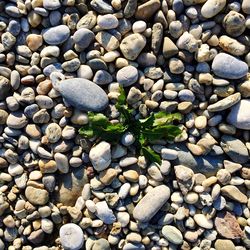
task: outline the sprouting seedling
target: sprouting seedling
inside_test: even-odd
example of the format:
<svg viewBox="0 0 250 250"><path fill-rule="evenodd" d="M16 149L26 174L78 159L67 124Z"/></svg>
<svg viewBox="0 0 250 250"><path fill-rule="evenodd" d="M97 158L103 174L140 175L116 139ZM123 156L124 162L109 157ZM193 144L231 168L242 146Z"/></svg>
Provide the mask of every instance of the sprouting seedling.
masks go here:
<svg viewBox="0 0 250 250"><path fill-rule="evenodd" d="M161 111L156 113L152 113L148 118L136 120L133 115L133 110L129 108L126 102L126 95L124 89L120 87L120 94L117 101L116 105L115 105L120 114L119 123L114 124L110 122L108 118L101 113L88 112L89 119L89 123L85 125L79 129L79 134L87 138L97 137L109 142L114 143L119 141L124 133L129 131L134 135L135 139L134 144L137 150L138 154L144 155L145 158L150 162L155 162L161 165L161 157L150 147L150 143L162 139L173 141L175 137L181 134L181 129L177 126L172 123L175 121L180 121L182 118L181 114L177 113L171 114Z"/></svg>

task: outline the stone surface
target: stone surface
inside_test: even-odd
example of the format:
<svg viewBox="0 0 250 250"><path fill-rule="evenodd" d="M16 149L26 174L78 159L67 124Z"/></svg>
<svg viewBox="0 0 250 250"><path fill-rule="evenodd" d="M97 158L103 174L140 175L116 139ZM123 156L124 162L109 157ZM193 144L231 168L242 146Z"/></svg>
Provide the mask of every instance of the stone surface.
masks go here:
<svg viewBox="0 0 250 250"><path fill-rule="evenodd" d="M118 71L116 76L117 82L121 84L122 86L127 87L133 84L137 81L138 77L138 70L133 66L127 66L125 67L124 67Z"/></svg>
<svg viewBox="0 0 250 250"><path fill-rule="evenodd" d="M28 122L28 121L25 115L20 111L15 111L17 112L10 113L8 117L6 122L8 126L9 127L15 129L20 129L26 126Z"/></svg>
<svg viewBox="0 0 250 250"><path fill-rule="evenodd" d="M97 85L90 81L86 79L78 78L72 78L74 79L70 79L61 81L59 86L61 95L64 97L67 102L78 109L82 110L93 111L99 111L103 110L107 107L108 103L108 98L104 90Z"/></svg>
<svg viewBox="0 0 250 250"><path fill-rule="evenodd" d="M82 29L77 30L74 34L72 38L75 43L76 44L82 49L83 49L87 48L94 39L95 38L94 34L91 30L84 28L80 28Z"/></svg>
<svg viewBox="0 0 250 250"><path fill-rule="evenodd" d="M231 124L237 128L246 130L250 130L250 100L246 99L244 99L242 100L232 107L230 113L228 114L227 121Z"/></svg>
<svg viewBox="0 0 250 250"><path fill-rule="evenodd" d="M70 31L68 27L65 25L60 25L58 26L49 28L44 30L43 35L44 41L50 45L59 45L63 43L68 39L70 35Z"/></svg>
<svg viewBox="0 0 250 250"><path fill-rule="evenodd" d="M248 69L248 65L244 62L237 58L225 53L218 53L220 54L216 55L213 61L212 65L212 69L215 74L216 75L223 78L230 79L238 79L243 77L247 75Z"/></svg>
<svg viewBox="0 0 250 250"><path fill-rule="evenodd" d="M162 233L165 238L170 242L174 244L179 245L183 243L183 238L182 234L176 227L168 225L167 225L162 228Z"/></svg>
<svg viewBox="0 0 250 250"><path fill-rule="evenodd" d="M217 239L215 243L215 249L218 250L235 250L235 246L233 242L231 240L227 240Z"/></svg>
<svg viewBox="0 0 250 250"><path fill-rule="evenodd" d="M231 185L228 185L221 188L221 190L222 195L224 195L224 196L241 203L247 203L248 199L248 197L243 193L235 186Z"/></svg>
<svg viewBox="0 0 250 250"><path fill-rule="evenodd" d="M109 33L104 31L101 31L97 33L95 37L98 42L108 51L112 51L118 48L119 46L119 42L117 38Z"/></svg>
<svg viewBox="0 0 250 250"><path fill-rule="evenodd" d="M65 250L77 250L82 249L84 242L84 238L82 229L77 225L72 223L67 223L61 227L59 232L60 240L62 245Z"/></svg>
<svg viewBox="0 0 250 250"><path fill-rule="evenodd" d="M195 214L194 217L194 221L200 226L206 229L212 229L213 227L213 222L212 220L207 218L204 214Z"/></svg>
<svg viewBox="0 0 250 250"><path fill-rule="evenodd" d="M111 224L116 221L116 217L114 215L112 211L108 206L106 201L102 201L97 203L96 204L96 216L106 224Z"/></svg>
<svg viewBox="0 0 250 250"><path fill-rule="evenodd" d="M111 161L111 153L110 144L104 141L103 141L98 144L97 144L93 147L91 149L89 153L89 157L91 162L92 163L94 168L98 171L101 171L105 169L110 165Z"/></svg>
<svg viewBox="0 0 250 250"><path fill-rule="evenodd" d="M219 155L215 157L213 155L209 154L208 154L204 156L198 156L194 157L184 144L180 143L179 144L173 145L168 145L168 148L174 149L178 152L177 159L173 161L173 164L178 165L183 165L187 167L189 167L196 173L202 173L206 175L206 176L210 176L216 173L223 165L223 160L226 158L222 155Z"/></svg>
<svg viewBox="0 0 250 250"><path fill-rule="evenodd" d="M145 37L140 34L136 33L138 34L132 34L124 38L121 43L120 46L121 51L125 58L129 59L130 60L135 60L139 55L145 46L146 45L146 41Z"/></svg>
<svg viewBox="0 0 250 250"><path fill-rule="evenodd" d="M220 144L224 151L234 162L239 163L245 163L247 162L249 158L249 154L247 148L242 141L234 137L227 135L223 135L221 138L221 142Z"/></svg>
<svg viewBox="0 0 250 250"><path fill-rule="evenodd" d="M138 220L140 222L147 222L151 220L153 216L157 213L169 198L170 196L170 190L167 186L163 185L161 185L154 188L147 193L139 202L134 209L133 214L134 219ZM154 204L154 206L151 205Z"/></svg>
<svg viewBox="0 0 250 250"><path fill-rule="evenodd" d="M139 5L135 14L135 17L138 19L147 20L160 8L160 4L161 5L159 0L149 0L143 4Z"/></svg>
<svg viewBox="0 0 250 250"><path fill-rule="evenodd" d="M206 18L211 18L218 14L221 10L222 11L225 6L227 1L225 0L207 0L203 6L202 5L201 12L202 16Z"/></svg>
<svg viewBox="0 0 250 250"><path fill-rule="evenodd" d="M228 212L220 212L215 219L215 227L219 234L227 239L239 239L243 237L244 236L244 232L241 229L235 217L232 213Z"/></svg>
<svg viewBox="0 0 250 250"><path fill-rule="evenodd" d="M58 183L59 187L58 191L55 192L55 196L56 200L66 206L74 206L75 203L77 199L81 194L83 188L86 183L88 183L87 171L84 167L80 167L75 169L70 173L58 175Z"/></svg>
<svg viewBox="0 0 250 250"><path fill-rule="evenodd" d="M49 198L49 195L47 191L39 188L35 188L31 186L28 186L25 191L25 196L27 197L28 201L34 205L44 205L48 202Z"/></svg>

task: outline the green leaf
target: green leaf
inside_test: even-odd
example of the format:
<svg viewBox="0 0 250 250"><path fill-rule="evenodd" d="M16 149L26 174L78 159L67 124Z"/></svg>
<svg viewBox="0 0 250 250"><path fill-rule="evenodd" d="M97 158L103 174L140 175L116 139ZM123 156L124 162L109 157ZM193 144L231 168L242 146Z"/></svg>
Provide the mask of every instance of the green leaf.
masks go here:
<svg viewBox="0 0 250 250"><path fill-rule="evenodd" d="M168 114L162 111L159 112L155 114L154 115L155 119L153 125L154 127L168 124L176 120L179 121L182 119L182 115L180 113Z"/></svg>
<svg viewBox="0 0 250 250"><path fill-rule="evenodd" d="M126 103L126 94L124 89L121 85L120 87L120 94L117 101L117 104L121 105L125 105Z"/></svg>
<svg viewBox="0 0 250 250"><path fill-rule="evenodd" d="M158 154L148 146L146 147L143 146L142 148L142 152L145 158L152 163L153 162L157 162L155 163L161 164L161 158L159 154Z"/></svg>
<svg viewBox="0 0 250 250"><path fill-rule="evenodd" d="M78 130L79 134L85 137L90 138L94 137L94 133L93 129L88 126L85 126L83 127Z"/></svg>
<svg viewBox="0 0 250 250"><path fill-rule="evenodd" d="M139 119L140 125L143 127L148 128L152 126L155 120L154 114L151 114L150 116L144 119Z"/></svg>
<svg viewBox="0 0 250 250"><path fill-rule="evenodd" d="M126 125L120 124L122 123L114 124L110 123L107 127L103 129L105 132L114 133L123 133L127 130L128 126Z"/></svg>
<svg viewBox="0 0 250 250"><path fill-rule="evenodd" d="M165 138L166 139L172 140L178 135L182 132L181 131L177 126L173 125L166 125L162 126L155 127L152 129L148 129L142 130L142 133L145 137L147 139L150 141L151 140L157 140Z"/></svg>
<svg viewBox="0 0 250 250"><path fill-rule="evenodd" d="M89 112L88 115L90 121L93 126L107 126L107 125L109 122L108 118L104 115L102 113L98 113L96 114L92 112Z"/></svg>

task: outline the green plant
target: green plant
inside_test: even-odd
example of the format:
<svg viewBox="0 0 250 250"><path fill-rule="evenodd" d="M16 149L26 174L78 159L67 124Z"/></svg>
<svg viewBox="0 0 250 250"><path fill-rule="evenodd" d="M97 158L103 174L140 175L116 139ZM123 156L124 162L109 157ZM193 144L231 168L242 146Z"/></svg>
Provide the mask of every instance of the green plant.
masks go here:
<svg viewBox="0 0 250 250"><path fill-rule="evenodd" d="M148 118L136 120L133 115L133 110L129 108L126 102L126 96L125 92L123 88L121 88L121 92L116 103L116 107L120 114L119 123L114 124L110 122L108 118L101 113L88 112L89 119L89 123L85 125L79 129L79 134L87 138L92 138L95 136L112 143L118 142L123 134L127 131L130 131L135 137L135 142L134 144L139 153L145 156L146 159L150 162L154 162L161 163L161 159L160 155L155 152L149 145L152 142L160 139L173 140L177 136L181 134L181 129L175 125L172 124L174 120L178 121L182 119L181 114L177 113L172 114L168 114L162 111L156 113L152 113Z"/></svg>

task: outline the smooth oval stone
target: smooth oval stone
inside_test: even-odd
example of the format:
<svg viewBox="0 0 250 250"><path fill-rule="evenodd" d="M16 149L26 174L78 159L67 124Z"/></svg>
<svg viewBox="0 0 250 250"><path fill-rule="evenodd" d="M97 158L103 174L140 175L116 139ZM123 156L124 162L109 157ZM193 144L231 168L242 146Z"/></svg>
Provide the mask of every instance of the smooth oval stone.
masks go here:
<svg viewBox="0 0 250 250"><path fill-rule="evenodd" d="M68 27L65 25L60 25L58 26L49 28L44 30L43 33L43 37L46 43L47 43L50 45L58 45L63 43L68 39L70 35L70 31Z"/></svg>
<svg viewBox="0 0 250 250"><path fill-rule="evenodd" d="M215 74L220 77L230 79L238 79L243 77L247 75L248 71L248 65L244 62L240 60L237 58L225 53L218 53L220 54L216 55L213 61L212 65L212 69Z"/></svg>
<svg viewBox="0 0 250 250"><path fill-rule="evenodd" d="M235 126L237 128L246 130L250 130L250 100L246 99L245 99L243 100L242 100L232 107L232 108L227 118L227 121L231 124Z"/></svg>
<svg viewBox="0 0 250 250"><path fill-rule="evenodd" d="M60 228L60 232L59 232L61 243L64 249L77 250L82 248L84 241L84 237L82 229L76 224L72 223L69 223L64 225Z"/></svg>
<svg viewBox="0 0 250 250"><path fill-rule="evenodd" d="M163 185L161 185L154 188L147 193L140 201L136 206L133 212L133 217L140 222L147 222L157 213L170 197L170 190L167 186Z"/></svg>
<svg viewBox="0 0 250 250"><path fill-rule="evenodd" d="M103 89L94 83L86 79L78 78L71 78L73 79L69 79L61 81L59 86L59 90L61 94L69 104L76 108L80 110L91 111L101 111L105 109L107 107L108 103L108 99L107 95Z"/></svg>
<svg viewBox="0 0 250 250"><path fill-rule="evenodd" d="M183 237L181 232L175 227L170 225L167 225L162 228L162 233L165 238L170 242L174 244L178 244L176 245L182 244L183 240Z"/></svg>

